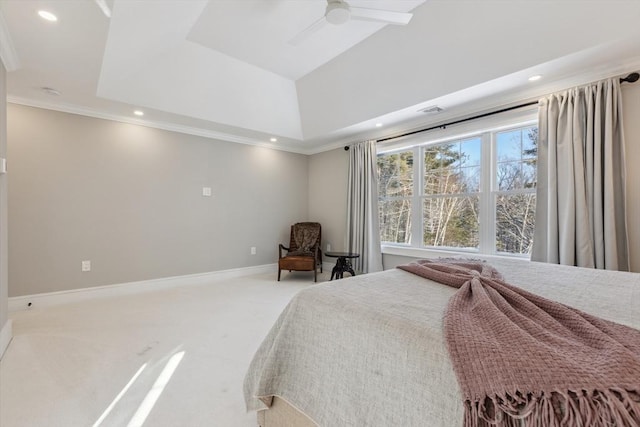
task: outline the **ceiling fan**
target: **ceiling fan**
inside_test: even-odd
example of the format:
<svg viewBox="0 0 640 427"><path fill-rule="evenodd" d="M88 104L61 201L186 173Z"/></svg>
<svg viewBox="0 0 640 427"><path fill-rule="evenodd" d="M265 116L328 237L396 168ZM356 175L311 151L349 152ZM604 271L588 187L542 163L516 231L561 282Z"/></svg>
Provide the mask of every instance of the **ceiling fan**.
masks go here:
<svg viewBox="0 0 640 427"><path fill-rule="evenodd" d="M290 45L297 45L312 34L319 30L327 24L340 25L347 23L351 19L355 20L376 22L388 24L400 25L404 25L408 24L412 17L412 13L398 12L385 10L351 7L345 0L327 0L327 5L324 16L320 18L289 41Z"/></svg>

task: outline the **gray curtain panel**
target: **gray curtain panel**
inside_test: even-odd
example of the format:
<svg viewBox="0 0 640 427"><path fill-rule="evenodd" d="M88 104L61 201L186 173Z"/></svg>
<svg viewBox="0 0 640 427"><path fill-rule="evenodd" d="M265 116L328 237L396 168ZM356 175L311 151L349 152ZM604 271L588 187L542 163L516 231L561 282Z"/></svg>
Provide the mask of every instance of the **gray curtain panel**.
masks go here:
<svg viewBox="0 0 640 427"><path fill-rule="evenodd" d="M538 177L536 214L532 260L576 266L625 271L629 269L625 198L625 167L621 93L619 79L608 79L582 87L551 95L539 101Z"/></svg>
<svg viewBox="0 0 640 427"><path fill-rule="evenodd" d="M377 157L375 141L365 141L351 146L350 151L348 189L348 220L347 227L349 251L360 254L359 258L352 260L355 270L365 273L382 271L382 260L379 231Z"/></svg>

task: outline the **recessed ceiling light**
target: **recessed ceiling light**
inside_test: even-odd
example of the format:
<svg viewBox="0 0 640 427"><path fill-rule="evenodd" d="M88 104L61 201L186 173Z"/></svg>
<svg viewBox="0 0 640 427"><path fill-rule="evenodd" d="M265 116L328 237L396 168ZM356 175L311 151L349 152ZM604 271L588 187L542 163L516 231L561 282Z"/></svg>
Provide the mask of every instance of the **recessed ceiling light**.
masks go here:
<svg viewBox="0 0 640 427"><path fill-rule="evenodd" d="M139 110L135 110L134 113L135 115L140 116L144 116L144 112Z"/></svg>
<svg viewBox="0 0 640 427"><path fill-rule="evenodd" d="M536 75L529 77L528 81L536 81L541 79L543 77L540 75Z"/></svg>
<svg viewBox="0 0 640 427"><path fill-rule="evenodd" d="M270 137L270 142L277 142L277 138L273 137L271 139Z"/></svg>
<svg viewBox="0 0 640 427"><path fill-rule="evenodd" d="M378 127L382 127L383 125L383 123L376 123L375 126Z"/></svg>
<svg viewBox="0 0 640 427"><path fill-rule="evenodd" d="M39 12L38 10L38 15L42 18L49 21L54 22L58 20L57 16L50 12L44 10L40 10Z"/></svg>

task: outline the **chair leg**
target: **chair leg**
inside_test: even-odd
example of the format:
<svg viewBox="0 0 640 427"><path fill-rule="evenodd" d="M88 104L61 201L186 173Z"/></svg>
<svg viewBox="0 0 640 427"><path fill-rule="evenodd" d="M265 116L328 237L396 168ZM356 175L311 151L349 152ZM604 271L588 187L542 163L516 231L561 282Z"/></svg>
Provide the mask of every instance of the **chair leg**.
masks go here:
<svg viewBox="0 0 640 427"><path fill-rule="evenodd" d="M317 282L317 268L314 268L314 282Z"/></svg>
<svg viewBox="0 0 640 427"><path fill-rule="evenodd" d="M279 267L278 272L278 276L277 280L280 281L281 275L281 270Z"/></svg>

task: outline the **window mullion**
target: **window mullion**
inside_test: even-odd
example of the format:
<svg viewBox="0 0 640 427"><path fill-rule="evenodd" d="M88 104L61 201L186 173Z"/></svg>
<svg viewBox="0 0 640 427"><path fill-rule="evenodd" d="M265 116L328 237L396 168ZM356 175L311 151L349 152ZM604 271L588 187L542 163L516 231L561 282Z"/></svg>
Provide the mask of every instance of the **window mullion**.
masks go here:
<svg viewBox="0 0 640 427"><path fill-rule="evenodd" d="M494 169L494 164L495 154L493 149L492 132L487 132L482 134L481 169L480 204L480 216L479 249L480 253L495 253L495 215L493 207Z"/></svg>
<svg viewBox="0 0 640 427"><path fill-rule="evenodd" d="M414 166L413 170L414 188L412 200L412 207L411 216L412 224L411 228L412 236L410 244L414 247L423 247L423 216L422 202L424 178L424 160L423 147L417 146L413 148Z"/></svg>

